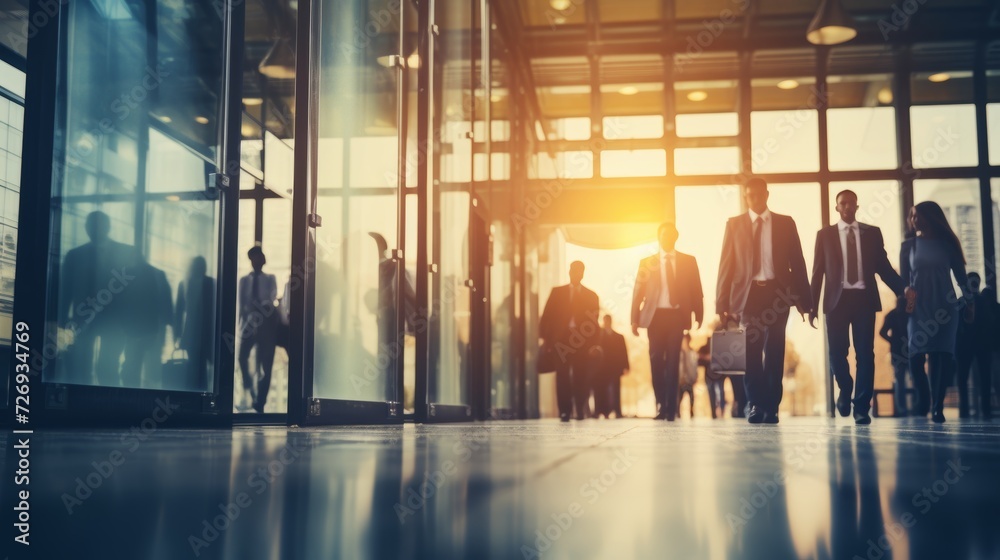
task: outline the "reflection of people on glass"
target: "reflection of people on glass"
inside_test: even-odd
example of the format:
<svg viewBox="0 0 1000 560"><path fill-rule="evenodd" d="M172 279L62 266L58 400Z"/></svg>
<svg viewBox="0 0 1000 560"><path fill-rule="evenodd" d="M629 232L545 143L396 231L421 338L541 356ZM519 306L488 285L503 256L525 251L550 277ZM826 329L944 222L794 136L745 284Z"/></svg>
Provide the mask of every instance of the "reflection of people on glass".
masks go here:
<svg viewBox="0 0 1000 560"><path fill-rule="evenodd" d="M956 350L957 369L957 382L959 394L959 417L964 418L970 417L970 405L968 381L973 362L977 367L976 387L980 396L978 414L986 420L992 417L991 405L992 371L992 339L994 335L996 299L993 291L987 288L980 292L981 278L977 272L970 272L968 276L969 287L975 298L975 316L972 323L961 322Z"/></svg>
<svg viewBox="0 0 1000 560"><path fill-rule="evenodd" d="M126 341L126 329L127 306L121 295L129 288L132 268L138 260L134 247L110 240L111 221L108 215L100 211L94 211L87 216L85 227L89 242L68 251L61 267L58 318L58 326L74 331L74 341L67 354L66 371L74 372L70 381L88 384L92 382L95 343L100 339L100 349L97 361L97 383L107 386L119 386L119 364Z"/></svg>
<svg viewBox="0 0 1000 560"><path fill-rule="evenodd" d="M831 471L830 480L831 517L830 521L832 558L847 558L862 557L889 560L893 559L892 548L901 535L887 531L882 511L878 473L878 463L869 437L851 437L846 434L837 434L841 437L830 437L828 444L828 460Z"/></svg>
<svg viewBox="0 0 1000 560"><path fill-rule="evenodd" d="M208 389L207 367L213 361L212 344L213 335L215 280L207 275L207 265L204 257L198 256L191 260L185 279L179 284L173 323L174 333L177 347L186 351L190 370L188 379L195 384L191 389Z"/></svg>
<svg viewBox="0 0 1000 560"><path fill-rule="evenodd" d="M270 384L275 348L276 327L278 316L274 303L277 296L276 277L261 270L266 263L265 255L259 246L254 246L247 253L254 271L240 279L238 287L241 342L237 360L242 373L244 392L249 393L255 411L263 413ZM248 363L250 352L256 346L255 370L251 370ZM257 370L263 373L256 384Z"/></svg>
<svg viewBox="0 0 1000 560"><path fill-rule="evenodd" d="M951 228L940 206L933 201L924 201L911 208L908 220L910 228L916 232L916 236L903 242L900 257L902 276L908 285L906 289L907 308L911 313L909 321L909 353L911 358L915 355L926 355L927 370L930 377L931 409L933 422L940 423L946 421L943 414L944 398L948 383L948 372L954 356L959 319L959 304L952 282L953 273L963 292L966 305L964 313L966 321L973 321L975 309L973 296L968 288L964 254L958 238Z"/></svg>
<svg viewBox="0 0 1000 560"><path fill-rule="evenodd" d="M600 364L593 384L596 414L609 418L611 413L615 413L616 418L622 418L621 403L621 376L629 370L628 353L623 335L612 329L612 315L604 315L602 319L602 327L599 339L601 354Z"/></svg>
<svg viewBox="0 0 1000 560"><path fill-rule="evenodd" d="M881 231L878 226L857 222L858 198L853 191L843 190L836 197L836 209L841 218L837 223L821 229L817 234L811 284L813 307L810 311L810 323L815 326L821 293L823 293L823 311L826 321L830 370L840 390L836 405L841 416L849 416L853 404L855 423L870 424L869 412L874 394L875 357L874 350L875 316L883 308L875 279L876 273L893 292L900 296L905 285L888 260ZM852 339L856 361L856 379L851 379L848 354Z"/></svg>
<svg viewBox="0 0 1000 560"><path fill-rule="evenodd" d="M166 326L172 323L173 305L170 286L164 272L141 260L135 267L134 279L125 295L128 308L128 327L124 361L122 365L122 378L125 386L149 388L160 385L162 380L162 353L166 338Z"/></svg>
<svg viewBox="0 0 1000 560"><path fill-rule="evenodd" d="M570 283L552 289L540 319L539 334L546 344L553 344L558 357L558 365L556 371L556 385L558 406L561 421L569 421L575 403L576 409L576 419L581 420L589 416L590 374L593 356L599 353L597 347L599 299L596 293L581 285L585 268L583 261L573 261L569 269Z"/></svg>

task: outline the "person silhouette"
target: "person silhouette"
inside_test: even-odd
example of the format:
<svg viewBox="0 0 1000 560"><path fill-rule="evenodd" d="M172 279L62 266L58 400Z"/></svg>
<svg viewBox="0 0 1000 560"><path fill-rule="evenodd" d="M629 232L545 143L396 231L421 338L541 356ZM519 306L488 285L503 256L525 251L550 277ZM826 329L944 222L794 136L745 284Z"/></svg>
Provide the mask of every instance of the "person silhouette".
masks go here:
<svg viewBox="0 0 1000 560"><path fill-rule="evenodd" d="M173 325L176 346L187 352L189 371L188 380L195 385L186 389L207 389L209 385L207 375L209 365L213 362L212 341L214 333L215 280L207 275L207 265L204 257L198 256L191 261L185 278L178 286Z"/></svg>
<svg viewBox="0 0 1000 560"><path fill-rule="evenodd" d="M136 266L135 279L131 284L125 298L128 308L126 320L128 327L121 374L124 386L138 388L162 387L162 351L165 345L167 325L171 324L173 312L173 305L170 285L163 271L144 261L139 261Z"/></svg>
<svg viewBox="0 0 1000 560"><path fill-rule="evenodd" d="M128 323L128 309L125 295L135 280L136 266L140 260L134 247L110 239L111 223L109 216L101 211L93 211L86 217L85 230L90 241L68 251L61 266L57 317L58 326L73 332L73 341L63 357L62 371L73 371L68 381L79 383L120 386L120 361L125 346ZM100 345L95 378L94 348L99 339Z"/></svg>
<svg viewBox="0 0 1000 560"><path fill-rule="evenodd" d="M250 394L254 409L259 413L263 413L270 385L272 368L276 343L276 325L278 321L278 312L274 304L277 294L276 277L261 270L266 263L266 258L260 246L253 246L247 254L253 268L252 272L241 278L238 287L241 343L238 355L238 361L242 375L244 391ZM263 372L259 380L255 384L255 372L249 368L249 353L256 346L256 370Z"/></svg>

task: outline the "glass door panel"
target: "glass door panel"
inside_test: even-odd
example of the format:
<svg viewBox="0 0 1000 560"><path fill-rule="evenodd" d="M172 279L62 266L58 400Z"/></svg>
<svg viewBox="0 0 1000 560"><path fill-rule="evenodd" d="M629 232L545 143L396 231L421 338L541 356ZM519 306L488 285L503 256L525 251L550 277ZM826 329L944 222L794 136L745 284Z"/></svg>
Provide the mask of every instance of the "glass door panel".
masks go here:
<svg viewBox="0 0 1000 560"><path fill-rule="evenodd" d="M45 338L56 342L56 353L42 370L48 408L73 411L91 408L112 419L142 410L164 391L176 392L185 412L227 417L216 402L225 381L214 372L222 356L232 353L232 328L219 323L219 310L224 292L218 280L223 270L221 232L224 207L234 199L218 187L214 175L226 167L225 123L233 119L228 101L230 41L242 41L242 34L227 36L230 19L242 14L236 9L215 11L212 5L191 1L124 4L110 8L103 3L75 2L66 4L59 15L66 30L55 74L62 94L57 99L52 165L56 169L50 189L51 210Z"/></svg>

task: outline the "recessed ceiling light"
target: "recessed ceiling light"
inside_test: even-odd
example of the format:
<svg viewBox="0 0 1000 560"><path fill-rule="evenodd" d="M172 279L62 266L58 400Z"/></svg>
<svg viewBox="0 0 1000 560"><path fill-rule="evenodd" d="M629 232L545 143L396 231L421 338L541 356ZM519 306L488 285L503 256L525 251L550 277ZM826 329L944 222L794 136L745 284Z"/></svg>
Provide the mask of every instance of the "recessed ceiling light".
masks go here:
<svg viewBox="0 0 1000 560"><path fill-rule="evenodd" d="M166 200L174 202L180 201L181 200L180 196L176 195L168 195L167 197L166 195Z"/></svg>
<svg viewBox="0 0 1000 560"><path fill-rule="evenodd" d="M893 95L891 89L888 87L884 87L878 92L877 97L878 101L884 104L888 104L892 103L893 99Z"/></svg>
<svg viewBox="0 0 1000 560"><path fill-rule="evenodd" d="M789 90L797 88L800 83L792 79L782 80L782 81L778 82L777 87L783 90Z"/></svg>
<svg viewBox="0 0 1000 560"><path fill-rule="evenodd" d="M208 124L209 120L207 117L199 115L200 116L196 116L194 120L198 123L201 124Z"/></svg>
<svg viewBox="0 0 1000 560"><path fill-rule="evenodd" d="M617 91L623 95L634 95L638 93L638 88L634 86L624 86Z"/></svg>
<svg viewBox="0 0 1000 560"><path fill-rule="evenodd" d="M243 99L243 103L248 106L258 106L263 103L263 99L258 97L248 97Z"/></svg>
<svg viewBox="0 0 1000 560"><path fill-rule="evenodd" d="M568 9L572 4L571 0L550 0L549 5L555 10L562 11Z"/></svg>
<svg viewBox="0 0 1000 560"><path fill-rule="evenodd" d="M164 115L163 115L155 117L159 120L164 123L168 123L172 122L172 121L171 117Z"/></svg>
<svg viewBox="0 0 1000 560"><path fill-rule="evenodd" d="M691 101L697 102L704 101L708 96L707 92L701 90L698 90L687 93L687 99Z"/></svg>
<svg viewBox="0 0 1000 560"><path fill-rule="evenodd" d="M951 78L950 74L943 72L939 73L936 73L929 76L928 80L935 83L939 83L947 81Z"/></svg>

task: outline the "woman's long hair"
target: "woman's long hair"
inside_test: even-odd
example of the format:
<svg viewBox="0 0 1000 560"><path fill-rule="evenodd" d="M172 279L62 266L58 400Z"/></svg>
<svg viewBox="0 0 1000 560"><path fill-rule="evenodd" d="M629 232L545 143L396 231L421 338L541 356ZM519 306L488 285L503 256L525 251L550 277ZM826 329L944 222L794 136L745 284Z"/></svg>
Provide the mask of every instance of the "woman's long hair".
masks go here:
<svg viewBox="0 0 1000 560"><path fill-rule="evenodd" d="M923 224L923 230L930 233L932 237L941 239L953 247L961 257L964 264L966 262L960 241L952 229L942 209L936 202L930 201L925 201L915 205L915 210L920 217Z"/></svg>

